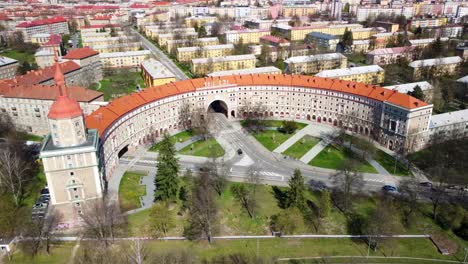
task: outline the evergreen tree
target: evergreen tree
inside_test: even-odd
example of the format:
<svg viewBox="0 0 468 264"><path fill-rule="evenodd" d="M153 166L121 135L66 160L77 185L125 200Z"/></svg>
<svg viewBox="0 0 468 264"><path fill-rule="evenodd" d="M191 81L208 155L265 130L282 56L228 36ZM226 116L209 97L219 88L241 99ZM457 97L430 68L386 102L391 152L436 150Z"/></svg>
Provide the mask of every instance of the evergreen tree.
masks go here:
<svg viewBox="0 0 468 264"><path fill-rule="evenodd" d="M176 155L176 151L173 144L170 140L169 136L166 134L160 144L159 153L157 160L157 172L155 182L156 187L155 194L155 200L160 200L164 201L176 199L179 188L179 180L178 176L179 168L178 159L174 156Z"/></svg>
<svg viewBox="0 0 468 264"><path fill-rule="evenodd" d="M206 29L204 25L201 26L197 29L199 30L196 30L198 34L198 38L203 38L207 36L207 34Z"/></svg>
<svg viewBox="0 0 468 264"><path fill-rule="evenodd" d="M343 35L341 40L341 44L346 48L352 46L353 42L353 35L350 29L349 31L347 27L346 27Z"/></svg>
<svg viewBox="0 0 468 264"><path fill-rule="evenodd" d="M288 207L296 207L302 210L305 209L306 203L305 197L304 195L306 188L304 183L304 179L299 169L295 169L293 176L289 181L289 185L290 189L287 194L287 203L286 203Z"/></svg>
<svg viewBox="0 0 468 264"><path fill-rule="evenodd" d="M432 57L438 57L443 56L444 50L444 46L440 38L439 37L430 45L431 49L430 49L432 52Z"/></svg>
<svg viewBox="0 0 468 264"><path fill-rule="evenodd" d="M418 99L423 100L424 100L424 93L419 85L416 85L413 90L414 91L409 91L407 94L412 96Z"/></svg>

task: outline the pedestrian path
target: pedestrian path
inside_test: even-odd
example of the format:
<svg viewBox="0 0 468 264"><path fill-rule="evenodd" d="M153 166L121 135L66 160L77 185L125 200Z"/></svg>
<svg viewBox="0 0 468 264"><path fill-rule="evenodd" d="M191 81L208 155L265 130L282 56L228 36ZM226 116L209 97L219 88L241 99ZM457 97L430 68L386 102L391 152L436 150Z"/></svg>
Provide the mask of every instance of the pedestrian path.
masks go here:
<svg viewBox="0 0 468 264"><path fill-rule="evenodd" d="M305 154L300 159L300 161L306 164L307 164L313 159L327 146L328 146L329 142L324 140L322 140L317 144Z"/></svg>
<svg viewBox="0 0 468 264"><path fill-rule="evenodd" d="M147 176L142 177L141 181L142 185L146 185L146 195L141 197L140 199L142 208L149 208L153 204L154 198L155 186L154 182L156 174L154 170L153 170L149 172Z"/></svg>
<svg viewBox="0 0 468 264"><path fill-rule="evenodd" d="M278 153L282 153L303 137L306 135L308 135L320 138L326 138L327 134L334 130L336 128L323 126L318 126L315 124L310 124L310 122L307 126L302 129L298 131L292 136L275 149L273 152Z"/></svg>

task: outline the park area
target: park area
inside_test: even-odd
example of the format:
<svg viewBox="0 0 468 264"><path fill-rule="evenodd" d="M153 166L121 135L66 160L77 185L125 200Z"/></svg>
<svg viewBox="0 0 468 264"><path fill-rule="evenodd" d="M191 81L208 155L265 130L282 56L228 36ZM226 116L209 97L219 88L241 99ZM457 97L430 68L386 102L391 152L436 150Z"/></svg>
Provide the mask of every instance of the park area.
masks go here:
<svg viewBox="0 0 468 264"><path fill-rule="evenodd" d="M146 189L145 185L140 184L141 177L147 176L145 173L137 172L133 172L127 171L129 172L125 172L120 182L119 189L119 202L121 210L124 212L131 210L136 209L141 207L140 197L146 195Z"/></svg>
<svg viewBox="0 0 468 264"><path fill-rule="evenodd" d="M140 72L135 72L127 70L119 70L111 73L106 74L103 79L98 83L92 84L90 88L97 91L104 93L104 100L107 101L111 100L136 91L137 84L143 89L145 85Z"/></svg>
<svg viewBox="0 0 468 264"><path fill-rule="evenodd" d="M220 157L224 156L225 152L221 145L217 142L215 138L211 137L205 140L201 138L197 138L197 140L189 144L178 151L179 154L186 155L204 157ZM197 135L191 130L187 130L178 133L169 137L172 144L178 143L182 143L186 142ZM159 151L160 141L151 147L149 151L155 152Z"/></svg>

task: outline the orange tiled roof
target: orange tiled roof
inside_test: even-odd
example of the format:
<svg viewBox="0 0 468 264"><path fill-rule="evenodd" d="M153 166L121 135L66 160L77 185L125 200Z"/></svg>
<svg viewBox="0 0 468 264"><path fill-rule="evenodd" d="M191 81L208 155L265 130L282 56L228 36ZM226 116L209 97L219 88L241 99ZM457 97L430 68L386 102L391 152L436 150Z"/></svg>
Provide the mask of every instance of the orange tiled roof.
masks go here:
<svg viewBox="0 0 468 264"><path fill-rule="evenodd" d="M43 82L47 81L53 78L55 71L54 66L50 66L40 70L31 71L21 76L17 76L13 81L16 85L32 85L39 84ZM68 61L60 64L61 69L64 74L80 69L80 65L72 61Z"/></svg>
<svg viewBox="0 0 468 264"><path fill-rule="evenodd" d="M205 83L209 82L215 85L222 82L232 84L236 84L241 86L250 85L292 86L293 87L322 89L367 97L379 101L385 101L404 108L412 109L428 105L427 103L405 94L403 94L380 87L356 82L324 78L311 76L293 75L283 75L252 74L248 75L237 75L201 78L197 79L185 80L148 88L140 92L131 94L117 99L111 102L106 107L101 107L86 118L86 124L88 128L98 129L100 135L121 116L141 106L151 102L178 94L193 92L200 88L205 87Z"/></svg>
<svg viewBox="0 0 468 264"><path fill-rule="evenodd" d="M72 59L70 60L77 59L83 59L99 54L98 52L88 47L83 47L85 48L80 48L72 50L71 50L62 58L67 59Z"/></svg>
<svg viewBox="0 0 468 264"><path fill-rule="evenodd" d="M49 100L55 100L57 96L57 89L55 86L33 85L28 86L20 86L12 87L6 90L2 93L3 97L8 98L22 98L26 99ZM90 102L103 95L103 93L82 87L78 86L72 86L70 87L66 87L67 91L69 97L74 100L80 102Z"/></svg>

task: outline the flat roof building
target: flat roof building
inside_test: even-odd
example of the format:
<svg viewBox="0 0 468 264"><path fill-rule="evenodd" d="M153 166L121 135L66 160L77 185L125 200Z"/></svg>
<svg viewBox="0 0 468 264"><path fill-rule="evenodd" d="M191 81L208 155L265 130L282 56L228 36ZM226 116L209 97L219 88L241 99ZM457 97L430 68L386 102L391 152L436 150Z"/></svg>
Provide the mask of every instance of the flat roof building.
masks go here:
<svg viewBox="0 0 468 264"><path fill-rule="evenodd" d="M170 71L162 64L158 61L152 58L146 60L141 63L142 77L147 87L155 86L164 84L176 81L175 75Z"/></svg>

